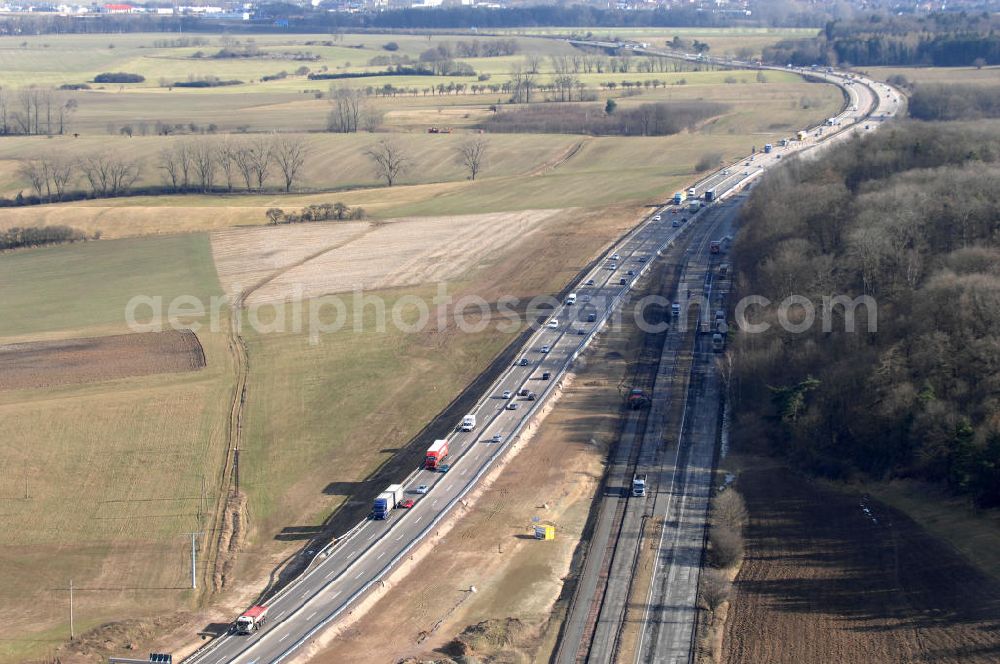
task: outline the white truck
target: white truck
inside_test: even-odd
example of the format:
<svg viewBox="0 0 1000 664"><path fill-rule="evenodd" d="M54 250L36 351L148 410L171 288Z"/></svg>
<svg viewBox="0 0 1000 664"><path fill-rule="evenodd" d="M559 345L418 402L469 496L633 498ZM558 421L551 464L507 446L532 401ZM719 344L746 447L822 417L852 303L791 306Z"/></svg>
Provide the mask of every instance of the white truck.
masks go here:
<svg viewBox="0 0 1000 664"><path fill-rule="evenodd" d="M238 617L233 625L233 629L237 634L246 635L250 634L260 629L266 621L268 607L260 605L252 607Z"/></svg>
<svg viewBox="0 0 1000 664"><path fill-rule="evenodd" d="M464 417L460 426L458 430L465 432L470 432L474 430L476 426L476 418L474 414L469 414Z"/></svg>
<svg viewBox="0 0 1000 664"><path fill-rule="evenodd" d="M573 305L577 302L577 297L576 293L569 293L566 299L565 304L568 305Z"/></svg>

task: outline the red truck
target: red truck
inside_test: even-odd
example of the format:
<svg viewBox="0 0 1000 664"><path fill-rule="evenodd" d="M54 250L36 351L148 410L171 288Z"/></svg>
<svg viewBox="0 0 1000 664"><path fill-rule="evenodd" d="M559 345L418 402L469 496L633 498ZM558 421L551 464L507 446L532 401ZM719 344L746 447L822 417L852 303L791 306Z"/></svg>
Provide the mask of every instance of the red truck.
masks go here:
<svg viewBox="0 0 1000 664"><path fill-rule="evenodd" d="M425 460L425 469L436 470L443 461L448 456L449 450L447 439L438 439L427 449Z"/></svg>
<svg viewBox="0 0 1000 664"><path fill-rule="evenodd" d="M246 635L258 630L265 624L268 608L265 606L253 606L237 618L233 626L236 633Z"/></svg>

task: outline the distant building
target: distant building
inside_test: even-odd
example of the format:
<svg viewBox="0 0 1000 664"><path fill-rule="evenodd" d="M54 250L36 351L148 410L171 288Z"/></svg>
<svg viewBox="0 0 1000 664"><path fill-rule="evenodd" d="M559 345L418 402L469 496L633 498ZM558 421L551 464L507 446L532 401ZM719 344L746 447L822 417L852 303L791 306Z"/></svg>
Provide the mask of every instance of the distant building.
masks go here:
<svg viewBox="0 0 1000 664"><path fill-rule="evenodd" d="M103 13L110 14L130 14L134 13L135 9L133 6L125 4L105 4L103 7Z"/></svg>

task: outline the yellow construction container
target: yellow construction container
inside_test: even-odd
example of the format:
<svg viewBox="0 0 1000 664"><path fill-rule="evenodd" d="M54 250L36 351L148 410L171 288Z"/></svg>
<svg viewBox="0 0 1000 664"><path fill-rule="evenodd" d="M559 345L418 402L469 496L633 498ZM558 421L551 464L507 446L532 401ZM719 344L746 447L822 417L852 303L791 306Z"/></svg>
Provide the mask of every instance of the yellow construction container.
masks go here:
<svg viewBox="0 0 1000 664"><path fill-rule="evenodd" d="M535 539L544 540L555 540L555 527L550 525L534 525L534 533Z"/></svg>

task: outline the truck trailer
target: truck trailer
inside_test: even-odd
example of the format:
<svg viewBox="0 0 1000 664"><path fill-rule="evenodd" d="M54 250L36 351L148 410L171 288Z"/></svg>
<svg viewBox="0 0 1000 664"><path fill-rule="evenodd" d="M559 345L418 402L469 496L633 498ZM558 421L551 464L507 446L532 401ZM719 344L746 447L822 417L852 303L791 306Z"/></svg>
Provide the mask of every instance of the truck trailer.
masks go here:
<svg viewBox="0 0 1000 664"><path fill-rule="evenodd" d="M233 628L237 634L248 635L260 629L265 623L268 610L266 606L259 605L252 607L238 617L234 623Z"/></svg>
<svg viewBox="0 0 1000 664"><path fill-rule="evenodd" d="M689 203L688 208L688 213L696 213L700 208L702 204L696 200Z"/></svg>
<svg viewBox="0 0 1000 664"><path fill-rule="evenodd" d="M676 205L682 205L686 198L686 194L683 192L675 192L673 199L673 203Z"/></svg>
<svg viewBox="0 0 1000 664"><path fill-rule="evenodd" d="M404 490L401 484L392 484L375 499L373 507L373 519L387 519L389 514L404 498Z"/></svg>
<svg viewBox="0 0 1000 664"><path fill-rule="evenodd" d="M436 470L438 467L449 454L449 447L447 439L437 439L428 449L425 458L425 468L431 470Z"/></svg>
<svg viewBox="0 0 1000 664"><path fill-rule="evenodd" d="M707 189L704 194L704 200L706 203L714 201L716 196L716 191L713 187L712 189Z"/></svg>
<svg viewBox="0 0 1000 664"><path fill-rule="evenodd" d="M764 150L765 154L770 154L773 150L773 145L769 143L764 145Z"/></svg>

